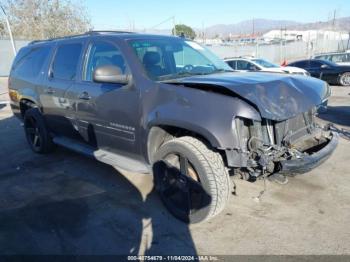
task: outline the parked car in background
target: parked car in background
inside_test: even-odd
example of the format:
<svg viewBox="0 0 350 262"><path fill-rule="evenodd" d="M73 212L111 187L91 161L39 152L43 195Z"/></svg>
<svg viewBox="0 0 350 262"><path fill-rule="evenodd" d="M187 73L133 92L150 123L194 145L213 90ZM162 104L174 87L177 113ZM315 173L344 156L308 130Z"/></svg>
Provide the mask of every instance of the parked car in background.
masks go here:
<svg viewBox="0 0 350 262"><path fill-rule="evenodd" d="M302 60L291 63L289 65L294 67L298 67L307 70L311 76L321 79L331 84L335 85L350 86L350 66L342 66L326 60L316 59L310 59L308 60Z"/></svg>
<svg viewBox="0 0 350 262"><path fill-rule="evenodd" d="M34 152L44 154L55 149L55 144L63 146L113 166L139 173L149 173L154 175L155 188L164 204L173 215L187 222L199 222L212 218L223 210L232 192L230 175L236 175L248 180L270 177L276 180L289 174L304 173L320 164L328 158L337 146L337 135L328 128L317 125L316 110L331 94L327 83L311 77L295 77L285 74L258 73L252 72L243 73L235 72L225 63L204 47L193 41L177 37L119 32L90 32L82 35L33 42L21 49L14 60L9 79L11 107L15 115L23 120L27 141Z"/></svg>
<svg viewBox="0 0 350 262"><path fill-rule="evenodd" d="M282 73L294 74L303 75L309 75L307 71L299 68L289 66L283 67L268 61L264 59L258 58L226 58L224 61L233 69L237 71L259 71L263 72Z"/></svg>
<svg viewBox="0 0 350 262"><path fill-rule="evenodd" d="M343 65L350 66L350 50L349 50L345 52L329 53L322 54L316 55L312 58L317 59L318 59L330 61L339 65Z"/></svg>

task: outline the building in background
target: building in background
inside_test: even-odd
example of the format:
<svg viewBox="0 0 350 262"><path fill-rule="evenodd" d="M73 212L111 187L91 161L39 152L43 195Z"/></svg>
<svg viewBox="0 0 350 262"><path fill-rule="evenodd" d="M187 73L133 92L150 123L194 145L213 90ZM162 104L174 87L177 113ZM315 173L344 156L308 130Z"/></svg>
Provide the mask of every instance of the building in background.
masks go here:
<svg viewBox="0 0 350 262"><path fill-rule="evenodd" d="M270 41L274 41L277 39L282 39L286 41L303 41L307 42L319 40L345 40L349 39L349 33L344 31L322 30L287 30L281 29L283 30L272 30L268 32L263 35L264 40L268 42Z"/></svg>

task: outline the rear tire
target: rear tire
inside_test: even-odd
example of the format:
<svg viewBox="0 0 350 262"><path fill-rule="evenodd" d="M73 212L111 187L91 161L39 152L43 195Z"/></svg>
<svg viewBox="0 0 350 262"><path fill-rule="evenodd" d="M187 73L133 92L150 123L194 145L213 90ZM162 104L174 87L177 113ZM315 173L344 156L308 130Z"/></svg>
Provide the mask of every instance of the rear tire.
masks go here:
<svg viewBox="0 0 350 262"><path fill-rule="evenodd" d="M24 127L27 140L32 150L36 153L43 154L51 152L54 150L55 146L53 142L48 129L46 125L45 121L38 108L32 108L25 111L24 117Z"/></svg>
<svg viewBox="0 0 350 262"><path fill-rule="evenodd" d="M350 72L346 72L342 74L339 79L339 84L342 86L350 86Z"/></svg>
<svg viewBox="0 0 350 262"><path fill-rule="evenodd" d="M155 186L159 194L162 201L166 207L174 216L183 221L189 223L198 223L209 219L220 213L224 208L230 195L231 189L231 181L220 154L212 150L202 142L195 138L187 136L173 139L164 143L155 154L153 170Z"/></svg>

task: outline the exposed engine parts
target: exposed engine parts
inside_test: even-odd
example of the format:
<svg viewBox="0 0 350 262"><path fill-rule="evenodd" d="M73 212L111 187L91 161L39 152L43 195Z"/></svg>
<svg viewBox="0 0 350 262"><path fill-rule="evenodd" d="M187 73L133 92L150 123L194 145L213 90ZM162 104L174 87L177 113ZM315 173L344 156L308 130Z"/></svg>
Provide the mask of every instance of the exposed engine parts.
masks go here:
<svg viewBox="0 0 350 262"><path fill-rule="evenodd" d="M239 128L238 133L240 137L241 154L244 154L246 160L245 167L235 171L245 180L254 180L260 177L265 177L279 173L282 169L281 162L289 160L301 160L309 156L318 151L328 144L332 137L332 133L329 130L329 126L323 129L316 124L314 120L315 110L310 110L309 112L299 115L294 118L279 122L264 119L260 122L239 118L235 120L236 128Z"/></svg>

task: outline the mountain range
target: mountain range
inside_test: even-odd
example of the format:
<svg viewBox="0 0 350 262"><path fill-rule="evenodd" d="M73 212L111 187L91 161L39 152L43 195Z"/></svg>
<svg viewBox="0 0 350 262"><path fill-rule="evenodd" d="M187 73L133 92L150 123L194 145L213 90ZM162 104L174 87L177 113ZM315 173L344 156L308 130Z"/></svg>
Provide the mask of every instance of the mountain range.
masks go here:
<svg viewBox="0 0 350 262"><path fill-rule="evenodd" d="M218 24L210 26L204 29L205 31L206 37L212 37L216 36L225 37L229 36L230 34L235 35L262 34L274 29L278 29L303 30L312 30L329 29L340 30L350 32L350 17L344 17L333 20L327 21L323 21L308 23L304 23L295 21L285 20L257 19L248 20L242 21L238 23L232 24ZM146 31L150 33L165 34L171 34L171 29L165 29L161 30L158 30ZM194 28L198 35L202 32L202 29Z"/></svg>
<svg viewBox="0 0 350 262"><path fill-rule="evenodd" d="M278 29L303 30L311 30L330 29L346 31L350 32L350 17L344 17L329 21L322 21L310 23L303 23L294 21L284 20L257 19L244 21L234 24L218 25L214 25L206 28L206 33L208 37L212 37L216 35L223 37L228 36L230 33L234 35L247 34L262 34L274 29Z"/></svg>

